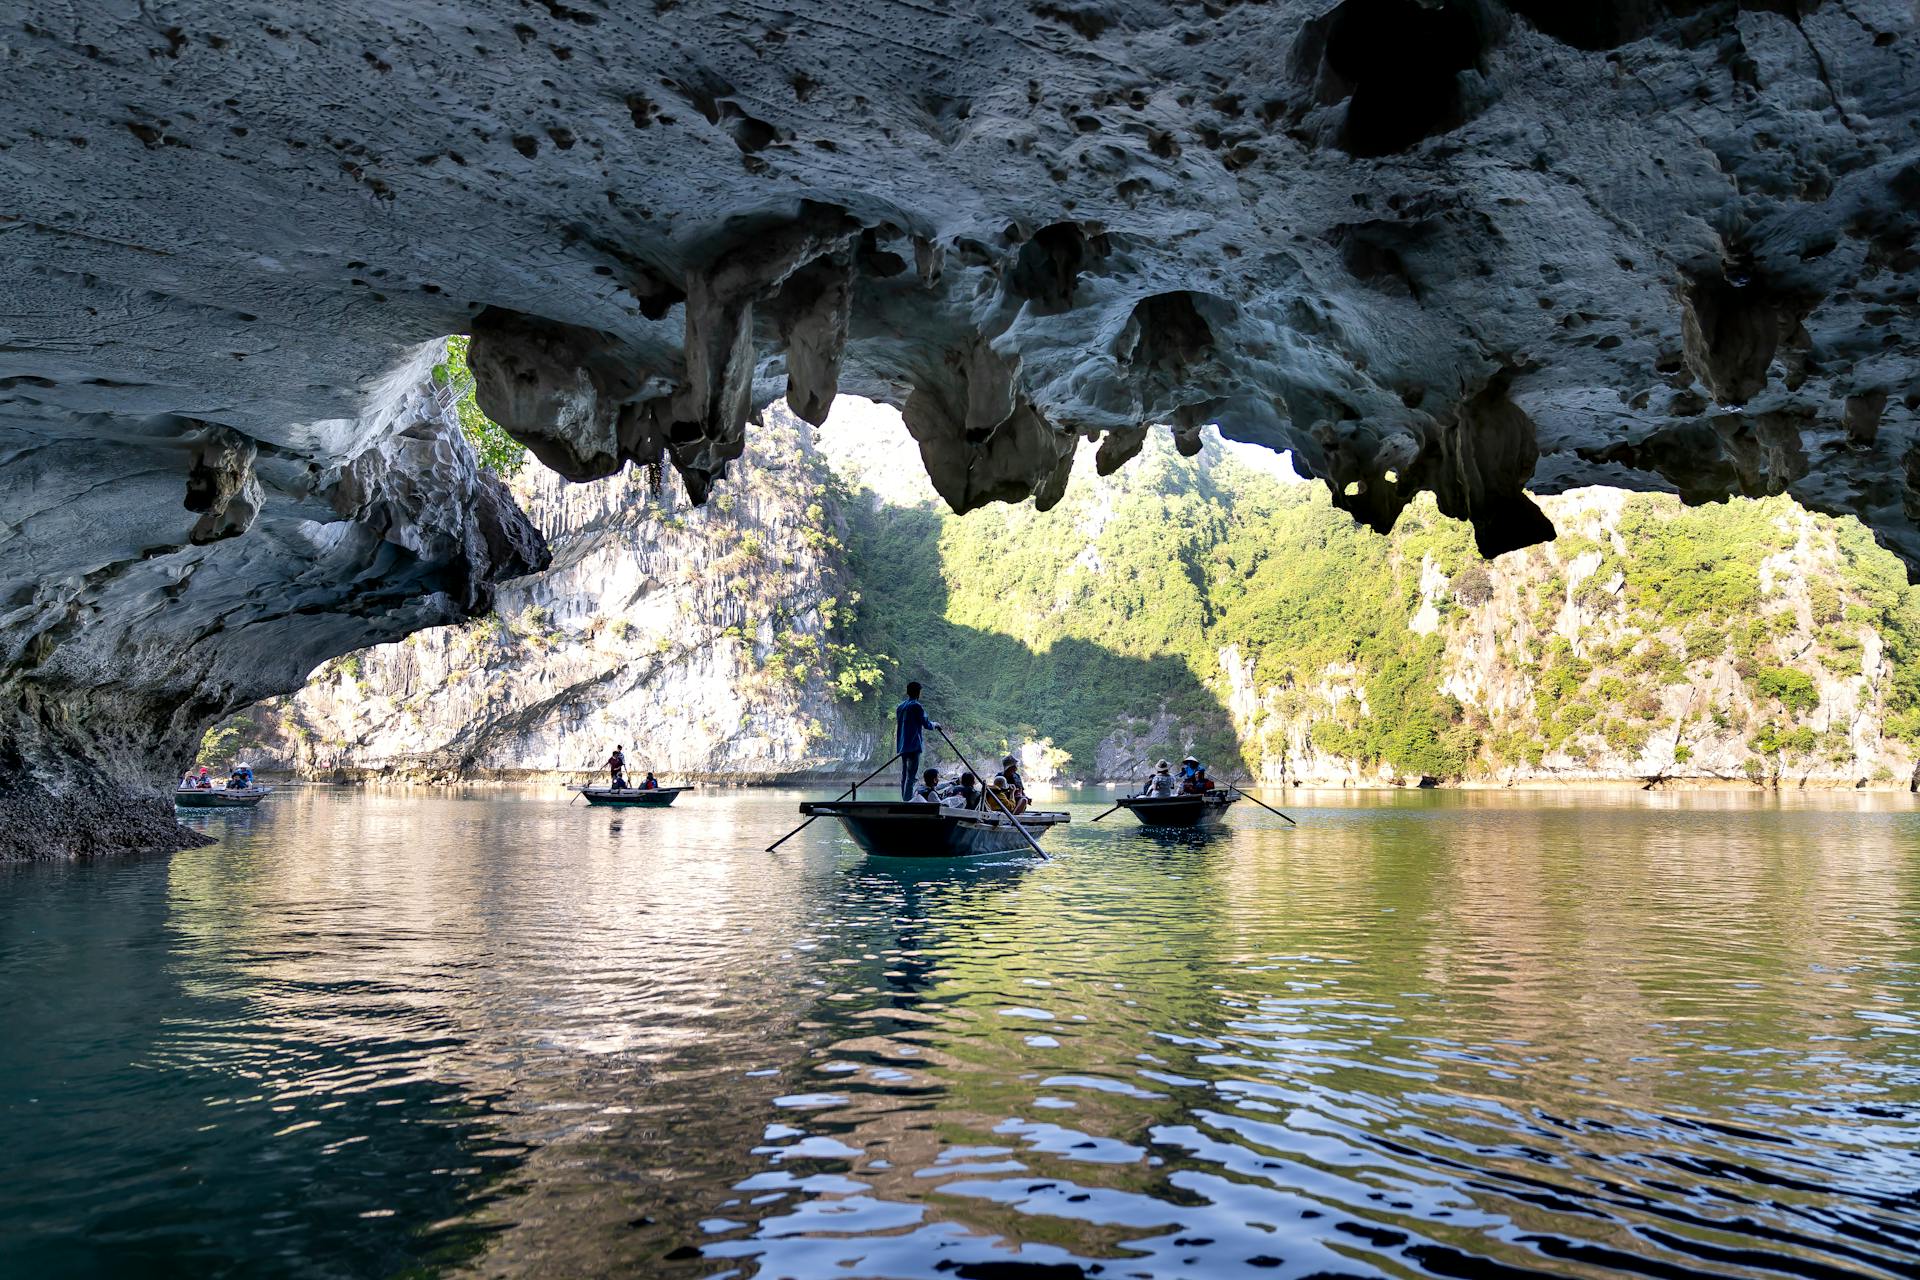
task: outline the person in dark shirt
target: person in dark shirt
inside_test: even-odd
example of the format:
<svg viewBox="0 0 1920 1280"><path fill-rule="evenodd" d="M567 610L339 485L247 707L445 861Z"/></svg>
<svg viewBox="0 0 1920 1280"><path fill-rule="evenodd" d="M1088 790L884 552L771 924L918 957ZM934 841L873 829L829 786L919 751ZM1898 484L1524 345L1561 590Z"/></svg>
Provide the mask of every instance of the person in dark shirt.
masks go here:
<svg viewBox="0 0 1920 1280"><path fill-rule="evenodd" d="M610 786L616 790L627 790L627 783L624 772L625 760L622 746L618 745L605 763L610 775Z"/></svg>
<svg viewBox="0 0 1920 1280"><path fill-rule="evenodd" d="M918 681L907 684L907 698L896 706L896 750L900 755L902 768L900 787L901 801L911 801L924 743L924 732L928 727L937 730L941 727L929 719L919 700L922 687Z"/></svg>
<svg viewBox="0 0 1920 1280"><path fill-rule="evenodd" d="M648 770L644 778L640 789L645 790L655 790L659 789L659 784L653 772Z"/></svg>

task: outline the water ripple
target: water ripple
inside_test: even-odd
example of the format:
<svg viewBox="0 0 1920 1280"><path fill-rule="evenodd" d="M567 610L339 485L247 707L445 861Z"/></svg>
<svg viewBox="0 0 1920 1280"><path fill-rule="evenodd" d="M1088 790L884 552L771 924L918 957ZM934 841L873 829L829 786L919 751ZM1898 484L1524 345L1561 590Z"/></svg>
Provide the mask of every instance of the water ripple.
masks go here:
<svg viewBox="0 0 1920 1280"><path fill-rule="evenodd" d="M1256 814L1197 841L1080 825L1055 834L1054 857L963 867L878 865L819 824L772 856L757 852L789 824L791 796L702 794L644 819L567 807L546 793L288 790L210 847L163 862L5 870L0 907L0 1103L9 1131L0 1267L7 1274L224 1272L323 1277L397 1274L974 1277L1419 1275L1908 1276L1920 1247L1920 821L1904 798L1407 796L1302 806L1298 831Z"/></svg>

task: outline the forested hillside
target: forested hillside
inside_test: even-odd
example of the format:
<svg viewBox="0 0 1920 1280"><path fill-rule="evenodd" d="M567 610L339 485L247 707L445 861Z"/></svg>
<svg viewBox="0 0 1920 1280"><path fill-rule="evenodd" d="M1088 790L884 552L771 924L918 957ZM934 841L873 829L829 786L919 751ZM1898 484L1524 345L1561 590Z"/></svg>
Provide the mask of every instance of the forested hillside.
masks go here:
<svg viewBox="0 0 1920 1280"><path fill-rule="evenodd" d="M960 519L925 505L849 502L851 573L865 595L854 637L926 681L947 716L982 739L1051 738L1068 777L1129 777L1158 755L1196 754L1275 782L1684 778L1905 783L1920 734L1920 597L1860 526L1809 515L1784 497L1688 509L1672 498L1594 490L1544 501L1562 534L1557 542L1482 562L1465 527L1416 501L1390 537L1375 536L1332 508L1321 485L1289 482L1235 460L1216 443L1189 461L1158 439L1131 465L1103 480L1086 467L1055 511L995 507Z"/></svg>

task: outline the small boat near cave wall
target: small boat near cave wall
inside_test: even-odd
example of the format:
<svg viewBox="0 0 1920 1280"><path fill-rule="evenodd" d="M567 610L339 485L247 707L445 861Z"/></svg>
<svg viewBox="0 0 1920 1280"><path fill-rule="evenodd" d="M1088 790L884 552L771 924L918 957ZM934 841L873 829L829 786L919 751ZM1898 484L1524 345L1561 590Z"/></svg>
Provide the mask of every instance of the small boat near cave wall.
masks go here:
<svg viewBox="0 0 1920 1280"><path fill-rule="evenodd" d="M681 793L694 789L690 786L647 788L615 788L608 786L587 785L573 788L592 805L624 807L668 807Z"/></svg>
<svg viewBox="0 0 1920 1280"><path fill-rule="evenodd" d="M180 789L175 792L175 803L177 808L250 808L258 805L274 788L265 786L247 788L202 790L198 789Z"/></svg>

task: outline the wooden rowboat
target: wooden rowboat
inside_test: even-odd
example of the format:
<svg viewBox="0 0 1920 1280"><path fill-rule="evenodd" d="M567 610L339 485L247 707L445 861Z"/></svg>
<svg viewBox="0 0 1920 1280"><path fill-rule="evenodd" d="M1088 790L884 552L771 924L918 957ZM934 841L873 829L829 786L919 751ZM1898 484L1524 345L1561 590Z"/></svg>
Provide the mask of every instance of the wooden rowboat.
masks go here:
<svg viewBox="0 0 1920 1280"><path fill-rule="evenodd" d="M1222 788L1200 795L1184 795L1169 797L1130 797L1118 799L1117 806L1128 810L1145 827L1187 828L1217 825L1223 820L1228 809L1239 797L1234 791Z"/></svg>
<svg viewBox="0 0 1920 1280"><path fill-rule="evenodd" d="M175 791L175 805L181 808L250 808L258 805L274 788L265 786L257 786L243 789L216 789L212 790L180 789Z"/></svg>
<svg viewBox="0 0 1920 1280"><path fill-rule="evenodd" d="M663 787L648 789L633 788L617 789L607 786L588 785L571 788L585 797L590 805L601 805L623 807L665 807L671 805L678 795L693 788L689 786Z"/></svg>
<svg viewBox="0 0 1920 1280"><path fill-rule="evenodd" d="M853 838L869 855L896 858L958 858L1028 850L1028 844L1011 818L1002 813L912 802L837 800L801 803L800 812L806 816L838 818ZM1018 815L1019 826L1037 840L1054 827L1071 821L1066 812L1031 811Z"/></svg>

